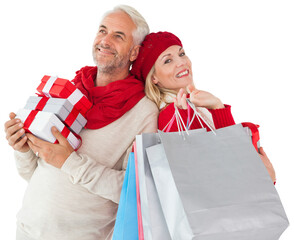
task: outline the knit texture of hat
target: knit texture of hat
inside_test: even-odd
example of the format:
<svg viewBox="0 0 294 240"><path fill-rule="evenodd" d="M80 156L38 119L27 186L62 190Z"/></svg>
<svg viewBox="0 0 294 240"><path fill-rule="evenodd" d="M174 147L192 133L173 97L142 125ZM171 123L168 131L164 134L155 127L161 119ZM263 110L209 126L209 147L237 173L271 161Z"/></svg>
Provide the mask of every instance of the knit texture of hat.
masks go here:
<svg viewBox="0 0 294 240"><path fill-rule="evenodd" d="M169 32L159 32L155 33L151 33L147 35L141 45L140 49L139 54L132 67L131 72L138 80L145 82L146 78L152 67L155 63L160 54L166 50L169 46L177 45L182 47L182 44L179 38L173 34Z"/></svg>

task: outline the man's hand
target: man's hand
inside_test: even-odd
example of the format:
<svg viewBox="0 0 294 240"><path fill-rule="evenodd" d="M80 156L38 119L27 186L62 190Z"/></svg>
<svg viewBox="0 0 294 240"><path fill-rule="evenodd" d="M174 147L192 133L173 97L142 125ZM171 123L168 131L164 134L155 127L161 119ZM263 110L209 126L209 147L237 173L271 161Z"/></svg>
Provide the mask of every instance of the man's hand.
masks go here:
<svg viewBox="0 0 294 240"><path fill-rule="evenodd" d="M275 171L272 164L266 154L262 147L260 147L259 150L260 154L259 152L260 157L264 164L274 184L276 182L276 178Z"/></svg>
<svg viewBox="0 0 294 240"><path fill-rule="evenodd" d="M5 121L4 127L6 135L6 138L10 146L12 146L13 149L20 152L28 152L30 149L29 145L27 143L27 137L23 134L25 134L25 132L23 128L23 124L20 119L15 119L16 115L15 113L11 112L9 115L10 121L9 119L6 123Z"/></svg>
<svg viewBox="0 0 294 240"><path fill-rule="evenodd" d="M28 143L29 147L33 150L34 153L36 153L49 164L50 164L57 168L61 168L64 163L66 160L74 150L69 143L66 138L62 136L62 134L58 131L56 127L52 127L52 133L54 137L58 140L59 144L54 144L40 139L31 134L26 134L28 138Z"/></svg>

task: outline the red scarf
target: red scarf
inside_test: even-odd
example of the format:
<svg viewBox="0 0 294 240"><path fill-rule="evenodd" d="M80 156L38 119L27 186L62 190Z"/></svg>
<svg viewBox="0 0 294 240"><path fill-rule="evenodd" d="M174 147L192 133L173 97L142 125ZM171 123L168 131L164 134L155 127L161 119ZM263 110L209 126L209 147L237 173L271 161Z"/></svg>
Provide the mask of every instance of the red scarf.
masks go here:
<svg viewBox="0 0 294 240"><path fill-rule="evenodd" d="M131 75L127 76L125 79L112 82L105 86L100 87L95 87L94 83L96 78L97 71L97 67L89 67L87 66L76 72L76 76L73 81L77 88L92 102L93 106L86 114L87 123L85 128L92 129L98 129L103 127L113 122L122 116L133 107L145 96L144 91L144 86L142 82L136 79Z"/></svg>

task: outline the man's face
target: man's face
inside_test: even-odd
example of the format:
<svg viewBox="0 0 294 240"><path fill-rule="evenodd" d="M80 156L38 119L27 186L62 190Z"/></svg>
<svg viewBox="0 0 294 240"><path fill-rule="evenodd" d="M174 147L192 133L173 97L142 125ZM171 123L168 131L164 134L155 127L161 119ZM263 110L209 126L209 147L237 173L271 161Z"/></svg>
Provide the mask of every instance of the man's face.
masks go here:
<svg viewBox="0 0 294 240"><path fill-rule="evenodd" d="M110 73L118 69L128 69L130 65L130 61L136 60L132 56L133 44L133 37L132 32L137 28L129 16L125 12L117 11L119 12L112 13L106 16L102 21L99 27L99 29L93 44L93 57L94 61L98 67L99 71Z"/></svg>

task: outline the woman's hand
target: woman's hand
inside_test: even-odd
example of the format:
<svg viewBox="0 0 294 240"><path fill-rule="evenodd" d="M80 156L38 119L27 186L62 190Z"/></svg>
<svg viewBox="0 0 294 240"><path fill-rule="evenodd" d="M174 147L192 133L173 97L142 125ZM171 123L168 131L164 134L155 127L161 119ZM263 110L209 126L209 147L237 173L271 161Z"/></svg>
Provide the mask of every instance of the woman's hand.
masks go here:
<svg viewBox="0 0 294 240"><path fill-rule="evenodd" d="M208 109L217 109L224 108L224 106L220 99L216 97L212 94L208 92L196 89L193 85L188 85L187 89L190 93L190 101L197 107L204 107ZM177 98L174 98L174 103L178 108L183 109L187 109L187 102L186 100L187 96L186 92L182 87L177 94Z"/></svg>
<svg viewBox="0 0 294 240"><path fill-rule="evenodd" d="M204 107L208 109L217 109L224 108L224 106L220 99L208 92L196 89L193 85L189 85L187 88L190 93L190 101L197 107Z"/></svg>
<svg viewBox="0 0 294 240"><path fill-rule="evenodd" d="M260 157L266 168L274 184L276 182L276 178L275 171L272 164L264 151L262 147L260 147L259 150L260 154L259 152Z"/></svg>
<svg viewBox="0 0 294 240"><path fill-rule="evenodd" d="M175 106L181 109L187 109L187 102L186 97L187 99L187 94L186 94L184 89L182 87L177 94L177 96L178 97L174 98L174 102Z"/></svg>

